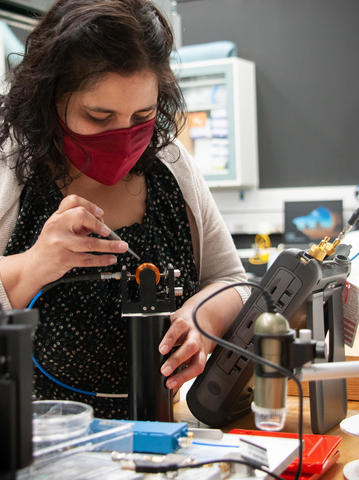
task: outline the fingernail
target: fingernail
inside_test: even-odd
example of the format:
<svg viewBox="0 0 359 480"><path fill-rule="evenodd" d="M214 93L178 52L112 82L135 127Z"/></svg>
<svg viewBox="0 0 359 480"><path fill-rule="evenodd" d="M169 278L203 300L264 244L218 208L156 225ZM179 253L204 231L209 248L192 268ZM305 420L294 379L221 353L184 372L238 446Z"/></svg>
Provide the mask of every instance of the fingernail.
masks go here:
<svg viewBox="0 0 359 480"><path fill-rule="evenodd" d="M128 248L128 243L124 241L123 242L122 240L118 242L118 247L122 252L122 250L126 251Z"/></svg>
<svg viewBox="0 0 359 480"><path fill-rule="evenodd" d="M165 366L167 367L161 369L161 373L165 376L168 376L172 371L172 370L169 366Z"/></svg>
<svg viewBox="0 0 359 480"><path fill-rule="evenodd" d="M101 227L101 234L105 236L109 235L110 231L109 227L107 227L104 223Z"/></svg>
<svg viewBox="0 0 359 480"><path fill-rule="evenodd" d="M115 257L111 257L109 261L111 263L109 264L113 264L117 263L117 257L113 256Z"/></svg>
<svg viewBox="0 0 359 480"><path fill-rule="evenodd" d="M178 383L174 380L169 380L166 384L167 388L171 389L176 388L177 384Z"/></svg>
<svg viewBox="0 0 359 480"><path fill-rule="evenodd" d="M95 213L96 216L103 216L104 214L104 212L102 208L96 206Z"/></svg>
<svg viewBox="0 0 359 480"><path fill-rule="evenodd" d="M167 345L162 345L159 347L159 351L161 354L165 354L168 353L169 350L169 346Z"/></svg>

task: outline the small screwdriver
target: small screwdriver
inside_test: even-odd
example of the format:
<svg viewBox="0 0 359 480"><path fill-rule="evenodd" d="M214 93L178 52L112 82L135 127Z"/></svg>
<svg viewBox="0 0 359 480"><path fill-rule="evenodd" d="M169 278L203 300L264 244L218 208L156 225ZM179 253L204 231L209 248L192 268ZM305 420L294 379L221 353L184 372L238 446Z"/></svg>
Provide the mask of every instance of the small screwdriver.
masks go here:
<svg viewBox="0 0 359 480"><path fill-rule="evenodd" d="M351 216L347 223L345 227L340 233L338 237L341 240L344 236L347 233L352 229L358 220L359 216L359 207Z"/></svg>
<svg viewBox="0 0 359 480"><path fill-rule="evenodd" d="M107 238L112 239L110 240L115 240L122 241L121 239L114 231L110 230L110 232ZM140 257L131 249L129 247L127 251L138 260L140 261Z"/></svg>

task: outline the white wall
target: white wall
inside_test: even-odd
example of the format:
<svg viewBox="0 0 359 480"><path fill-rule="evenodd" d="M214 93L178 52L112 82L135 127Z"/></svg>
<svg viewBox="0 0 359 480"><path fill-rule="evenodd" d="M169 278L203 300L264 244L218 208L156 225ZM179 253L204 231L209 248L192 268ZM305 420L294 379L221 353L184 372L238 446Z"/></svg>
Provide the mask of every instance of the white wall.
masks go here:
<svg viewBox="0 0 359 480"><path fill-rule="evenodd" d="M284 201L334 200L343 200L344 217L344 221L348 220L352 213L359 207L359 202L355 197L356 185L350 186L314 187L288 188L276 188L245 190L241 191L237 189L212 189L213 196L231 233L236 234L247 233L252 234L261 233L259 234L282 233L284 230Z"/></svg>

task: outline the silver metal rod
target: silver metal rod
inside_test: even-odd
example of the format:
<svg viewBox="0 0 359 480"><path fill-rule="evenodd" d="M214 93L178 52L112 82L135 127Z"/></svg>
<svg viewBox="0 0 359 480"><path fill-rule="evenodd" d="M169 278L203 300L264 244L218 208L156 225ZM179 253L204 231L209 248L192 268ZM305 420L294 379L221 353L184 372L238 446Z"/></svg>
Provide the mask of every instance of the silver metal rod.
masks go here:
<svg viewBox="0 0 359 480"><path fill-rule="evenodd" d="M108 236L109 239L115 240L122 241L121 239L114 231L110 230L110 234ZM132 249L128 248L128 252L138 260L140 261L140 258Z"/></svg>
<svg viewBox="0 0 359 480"><path fill-rule="evenodd" d="M311 366L305 367L300 370L297 375L298 380L303 381L311 381L333 379L341 379L346 378L359 377L359 361L349 361L347 362L333 362L312 364Z"/></svg>

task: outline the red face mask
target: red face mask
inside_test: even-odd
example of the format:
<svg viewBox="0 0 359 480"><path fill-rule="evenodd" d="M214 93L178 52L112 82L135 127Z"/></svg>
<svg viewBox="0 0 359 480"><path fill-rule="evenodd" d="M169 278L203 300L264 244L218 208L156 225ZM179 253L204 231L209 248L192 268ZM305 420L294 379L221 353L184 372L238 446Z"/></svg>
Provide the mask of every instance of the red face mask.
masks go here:
<svg viewBox="0 0 359 480"><path fill-rule="evenodd" d="M98 134L86 135L76 133L70 130L59 117L58 120L63 132L64 149L67 156L73 165L87 176L105 185L114 185L128 174L131 169L137 162L149 144L153 134L156 117L152 119L132 127L106 131Z"/></svg>

